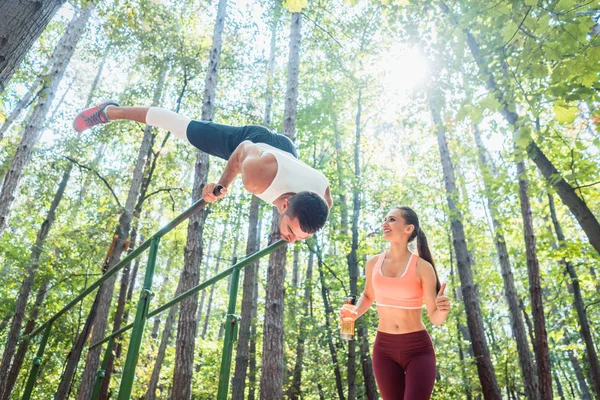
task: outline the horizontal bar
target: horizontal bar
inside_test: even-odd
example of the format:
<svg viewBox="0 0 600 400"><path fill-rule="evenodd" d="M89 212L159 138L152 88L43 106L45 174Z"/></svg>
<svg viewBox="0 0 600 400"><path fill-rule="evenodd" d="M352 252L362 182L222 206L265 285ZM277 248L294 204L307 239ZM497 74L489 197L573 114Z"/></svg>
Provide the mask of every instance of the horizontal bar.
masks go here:
<svg viewBox="0 0 600 400"><path fill-rule="evenodd" d="M28 335L23 335L20 339L25 340L33 338L41 332L50 324L69 310L80 301L97 288L104 282L110 278L126 265L128 264L146 249L150 246L151 242L154 238L160 238L168 233L186 219L201 210L207 203L202 199L195 203L144 242L112 268L104 273L101 277L82 292L53 316Z"/></svg>
<svg viewBox="0 0 600 400"><path fill-rule="evenodd" d="M240 262L225 270L204 282L194 287L174 298L170 301L150 312L148 314L147 318L150 318L162 312L192 295L215 283L231 274L236 269L240 270L244 268L248 265L288 243L285 241L279 240L272 244L240 261ZM117 336L132 328L134 323L132 323L112 333L108 336L90 346L89 351L105 343L112 338Z"/></svg>

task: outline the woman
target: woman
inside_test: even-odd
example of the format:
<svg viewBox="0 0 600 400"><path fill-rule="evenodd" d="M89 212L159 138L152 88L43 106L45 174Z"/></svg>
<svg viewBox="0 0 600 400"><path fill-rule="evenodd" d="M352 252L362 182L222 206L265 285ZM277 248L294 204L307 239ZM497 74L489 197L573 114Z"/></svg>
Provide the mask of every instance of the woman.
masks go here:
<svg viewBox="0 0 600 400"><path fill-rule="evenodd" d="M378 331L373 348L373 369L383 400L414 400L429 399L434 388L436 361L432 342L421 319L423 299L425 301L428 317L434 325L439 326L446 320L450 307L450 300L443 294L446 284L440 284L428 246L426 236L421 228L416 213L408 207L396 207L388 213L383 223L383 236L390 244L389 249L380 254L369 259L366 268L366 286L354 310L340 310L341 317L355 319L365 313L375 300L379 317ZM418 255L411 252L408 248L408 243L417 240Z"/></svg>

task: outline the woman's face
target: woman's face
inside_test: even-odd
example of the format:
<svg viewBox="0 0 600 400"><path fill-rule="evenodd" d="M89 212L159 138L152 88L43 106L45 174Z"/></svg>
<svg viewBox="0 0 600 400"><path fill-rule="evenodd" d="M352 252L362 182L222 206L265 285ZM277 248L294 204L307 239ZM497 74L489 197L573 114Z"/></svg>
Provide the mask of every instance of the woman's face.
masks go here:
<svg viewBox="0 0 600 400"><path fill-rule="evenodd" d="M392 209L386 216L384 220L382 225L383 237L387 240L391 240L408 239L412 233L414 229L414 225L410 224L406 224L401 209Z"/></svg>

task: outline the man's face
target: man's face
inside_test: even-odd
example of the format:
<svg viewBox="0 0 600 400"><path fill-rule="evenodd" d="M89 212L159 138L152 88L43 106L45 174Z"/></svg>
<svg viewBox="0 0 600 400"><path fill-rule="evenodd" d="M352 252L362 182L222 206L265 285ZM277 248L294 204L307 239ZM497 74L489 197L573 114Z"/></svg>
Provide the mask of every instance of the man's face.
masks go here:
<svg viewBox="0 0 600 400"><path fill-rule="evenodd" d="M290 218L286 213L282 213L280 217L279 226L280 231L281 239L290 242L288 243L293 243L297 240L306 240L313 235L306 233L301 230L299 222L297 218Z"/></svg>

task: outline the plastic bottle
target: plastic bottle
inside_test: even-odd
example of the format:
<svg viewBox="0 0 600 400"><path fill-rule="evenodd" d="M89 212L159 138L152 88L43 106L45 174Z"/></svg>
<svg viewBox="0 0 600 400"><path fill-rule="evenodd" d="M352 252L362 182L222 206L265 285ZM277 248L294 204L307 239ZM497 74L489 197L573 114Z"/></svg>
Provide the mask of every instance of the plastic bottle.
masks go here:
<svg viewBox="0 0 600 400"><path fill-rule="evenodd" d="M340 330L340 335L341 339L348 340L354 340L354 319L350 318L343 318L341 323ZM356 300L355 296L350 296L346 298L344 303L342 307L342 311L346 309L351 311L355 311L355 304Z"/></svg>

